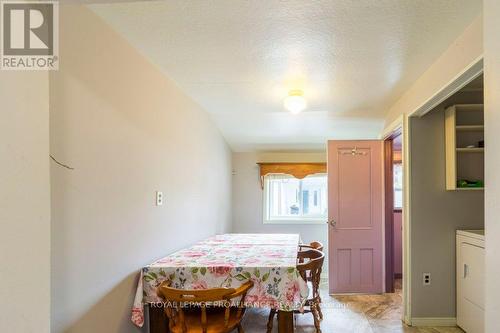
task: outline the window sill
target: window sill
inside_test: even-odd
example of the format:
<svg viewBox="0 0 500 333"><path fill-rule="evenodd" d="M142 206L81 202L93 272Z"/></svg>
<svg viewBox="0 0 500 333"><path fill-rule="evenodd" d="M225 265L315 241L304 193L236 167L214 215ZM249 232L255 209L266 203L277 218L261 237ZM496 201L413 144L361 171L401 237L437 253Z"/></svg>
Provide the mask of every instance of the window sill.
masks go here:
<svg viewBox="0 0 500 333"><path fill-rule="evenodd" d="M280 225L326 225L328 221L324 220L265 220L264 219L263 224Z"/></svg>

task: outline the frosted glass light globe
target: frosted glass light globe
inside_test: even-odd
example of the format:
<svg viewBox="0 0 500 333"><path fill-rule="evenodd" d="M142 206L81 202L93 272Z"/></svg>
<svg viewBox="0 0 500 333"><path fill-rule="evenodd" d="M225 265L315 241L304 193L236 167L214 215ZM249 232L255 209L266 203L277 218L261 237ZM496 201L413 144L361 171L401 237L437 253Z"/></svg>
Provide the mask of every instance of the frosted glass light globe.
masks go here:
<svg viewBox="0 0 500 333"><path fill-rule="evenodd" d="M307 103L303 95L302 91L291 91L288 96L284 99L284 108L293 114L297 114L301 112L306 109L307 105Z"/></svg>

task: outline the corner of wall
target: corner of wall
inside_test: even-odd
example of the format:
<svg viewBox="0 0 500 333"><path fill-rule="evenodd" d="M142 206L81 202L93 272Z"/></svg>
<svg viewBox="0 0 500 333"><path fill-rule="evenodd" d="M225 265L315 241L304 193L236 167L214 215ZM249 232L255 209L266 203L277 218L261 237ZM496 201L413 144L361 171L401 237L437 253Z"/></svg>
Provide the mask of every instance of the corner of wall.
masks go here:
<svg viewBox="0 0 500 333"><path fill-rule="evenodd" d="M446 50L413 84L387 111L385 124L388 126L400 116L405 114L410 115L439 92L456 80L464 70L470 67L481 59L483 55L483 16L481 12L462 33Z"/></svg>

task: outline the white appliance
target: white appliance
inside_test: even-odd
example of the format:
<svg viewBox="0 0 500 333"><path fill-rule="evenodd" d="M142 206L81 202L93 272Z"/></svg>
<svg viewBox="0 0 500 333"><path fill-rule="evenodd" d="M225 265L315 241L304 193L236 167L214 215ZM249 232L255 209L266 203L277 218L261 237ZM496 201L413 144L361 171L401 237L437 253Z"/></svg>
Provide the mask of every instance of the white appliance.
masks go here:
<svg viewBox="0 0 500 333"><path fill-rule="evenodd" d="M457 230L456 236L457 266L457 325L461 327L466 333L484 333L484 320L485 294L484 290L485 280L485 253L484 230Z"/></svg>

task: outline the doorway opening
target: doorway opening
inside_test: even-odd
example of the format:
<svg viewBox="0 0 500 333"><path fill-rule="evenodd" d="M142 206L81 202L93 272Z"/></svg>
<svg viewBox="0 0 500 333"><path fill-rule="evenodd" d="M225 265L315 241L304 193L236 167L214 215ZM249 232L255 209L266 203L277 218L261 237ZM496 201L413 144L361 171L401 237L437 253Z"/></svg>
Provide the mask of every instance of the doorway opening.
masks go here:
<svg viewBox="0 0 500 333"><path fill-rule="evenodd" d="M385 289L387 293L402 292L402 288L403 260L402 256L403 248L403 218L403 172L402 137L401 128L393 132L385 139L384 144L385 202L385 223L384 227L385 251Z"/></svg>

